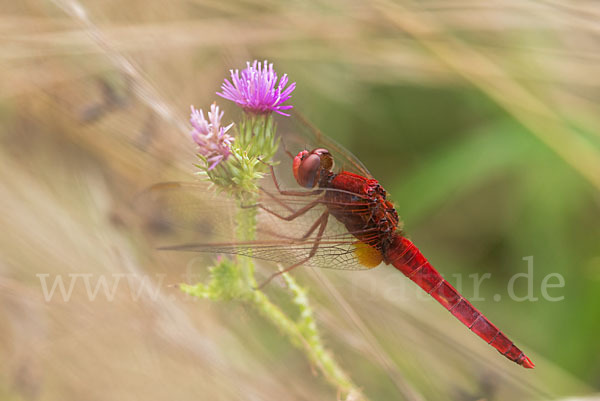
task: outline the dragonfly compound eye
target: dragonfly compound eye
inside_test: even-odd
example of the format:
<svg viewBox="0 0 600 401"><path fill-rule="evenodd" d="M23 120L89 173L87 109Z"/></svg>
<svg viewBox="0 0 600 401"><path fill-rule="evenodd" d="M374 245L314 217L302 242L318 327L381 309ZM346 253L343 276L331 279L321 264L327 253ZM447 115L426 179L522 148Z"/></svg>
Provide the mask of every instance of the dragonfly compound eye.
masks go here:
<svg viewBox="0 0 600 401"><path fill-rule="evenodd" d="M333 164L334 164L333 158L328 150L323 148L317 148L312 151L311 154L314 154L319 156L321 161L321 167L326 170L330 170L333 168Z"/></svg>
<svg viewBox="0 0 600 401"><path fill-rule="evenodd" d="M318 182L318 178L321 165L321 160L318 154L311 154L305 157L299 158L300 154L294 159L294 174L298 184L306 188L313 188Z"/></svg>

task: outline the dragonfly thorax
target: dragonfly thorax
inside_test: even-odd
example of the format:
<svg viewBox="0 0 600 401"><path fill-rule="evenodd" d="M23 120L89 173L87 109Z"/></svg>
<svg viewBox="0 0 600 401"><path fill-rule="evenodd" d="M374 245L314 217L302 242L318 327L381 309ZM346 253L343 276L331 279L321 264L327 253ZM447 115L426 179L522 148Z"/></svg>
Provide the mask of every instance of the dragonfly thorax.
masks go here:
<svg viewBox="0 0 600 401"><path fill-rule="evenodd" d="M386 192L375 179L365 177L343 170L340 174L329 173L326 187L330 189L325 195L325 201L330 213L348 229L355 237L364 243L384 253L397 234L400 222L398 215L392 203L386 199Z"/></svg>

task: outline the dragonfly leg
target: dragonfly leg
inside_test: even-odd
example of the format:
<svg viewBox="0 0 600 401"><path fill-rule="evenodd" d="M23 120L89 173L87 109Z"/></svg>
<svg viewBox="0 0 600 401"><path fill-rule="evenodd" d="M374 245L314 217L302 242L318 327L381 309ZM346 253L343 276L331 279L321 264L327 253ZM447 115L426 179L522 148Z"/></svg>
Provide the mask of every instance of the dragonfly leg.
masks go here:
<svg viewBox="0 0 600 401"><path fill-rule="evenodd" d="M288 150L286 146L283 138L281 138L281 144L283 147L284 151L292 160L294 159L294 155Z"/></svg>
<svg viewBox="0 0 600 401"><path fill-rule="evenodd" d="M323 202L321 199L315 199L315 200L306 205L300 209L296 211L290 208L291 209L287 209L293 212L290 215L286 216L274 211L259 203L259 204L255 205L270 214L282 220L291 221L301 216L306 213L317 205Z"/></svg>
<svg viewBox="0 0 600 401"><path fill-rule="evenodd" d="M278 181L276 177L274 169L272 165L269 165L271 175L275 186L279 194L286 196L313 196L323 192L321 191L323 190L319 189L311 191L296 191L282 190L279 185Z"/></svg>
<svg viewBox="0 0 600 401"><path fill-rule="evenodd" d="M318 227L322 227L319 229L319 233L317 236L317 240L320 240L324 231L326 227L328 216L328 211L325 211L313 224L305 234L301 237L296 239L296 240L303 241L307 239L317 228Z"/></svg>
<svg viewBox="0 0 600 401"><path fill-rule="evenodd" d="M258 188L276 202L289 211L293 213L295 211L292 207L288 205L280 199L276 197L268 191L265 189L261 187Z"/></svg>
<svg viewBox="0 0 600 401"><path fill-rule="evenodd" d="M319 228L313 247L307 257L292 265L271 275L270 277L257 287L257 289L261 289L276 277L284 273L286 273L299 266L309 261L316 253L320 244L320 241L327 226L329 213L327 209L323 213L311 228L301 239L306 239L318 226Z"/></svg>
<svg viewBox="0 0 600 401"><path fill-rule="evenodd" d="M295 242L302 241L306 241L310 236L322 223L322 216L320 216L312 225L307 231L305 234L300 237L289 237L284 235L280 233L271 233L271 235L276 235L281 238Z"/></svg>
<svg viewBox="0 0 600 401"><path fill-rule="evenodd" d="M260 203L257 203L249 205L241 205L240 207L243 209L258 207L271 214L283 220L290 221L302 215L311 209L318 204L321 203L322 199L316 199L309 204L298 210L296 210L290 206L280 199L279 199L268 191L261 187L258 188L262 191L278 204L288 210L291 214L288 216L284 216L268 208Z"/></svg>

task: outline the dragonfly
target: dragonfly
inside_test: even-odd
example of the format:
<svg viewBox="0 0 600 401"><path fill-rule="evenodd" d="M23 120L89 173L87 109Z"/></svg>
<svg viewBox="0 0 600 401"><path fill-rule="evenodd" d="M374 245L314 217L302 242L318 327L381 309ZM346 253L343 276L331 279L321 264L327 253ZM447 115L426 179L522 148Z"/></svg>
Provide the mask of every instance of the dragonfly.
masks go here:
<svg viewBox="0 0 600 401"><path fill-rule="evenodd" d="M274 169L270 164L271 189L261 185L261 196L256 204L250 206L258 209L257 239L244 242L194 242L160 247L166 250L205 252L220 254L236 254L279 263L286 267L272 275L263 285L281 273L288 272L301 265L348 270L371 269L383 263L397 269L432 297L470 330L511 361L526 368L534 368L534 363L501 331L450 284L428 261L414 243L405 236L399 216L386 191L356 157L332 140L326 137L299 114L295 114L296 119L313 131L312 139L321 146L301 150L295 155L285 149L285 153L291 158L291 171L298 190L283 189ZM150 192L157 194L168 204L168 209L180 214L179 219L200 227L200 231L210 232L208 236L216 234L225 224L218 209L230 207L220 194L208 200L206 188L192 183L162 183L152 187ZM224 239L231 238L231 230L222 230L230 234L221 234ZM335 164L339 164L343 167L336 171Z"/></svg>

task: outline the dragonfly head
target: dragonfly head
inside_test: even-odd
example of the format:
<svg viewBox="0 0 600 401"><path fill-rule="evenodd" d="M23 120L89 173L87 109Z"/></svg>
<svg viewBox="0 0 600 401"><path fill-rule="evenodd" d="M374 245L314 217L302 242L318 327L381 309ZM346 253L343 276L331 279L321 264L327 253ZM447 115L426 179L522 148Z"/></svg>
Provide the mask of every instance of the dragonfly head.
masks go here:
<svg viewBox="0 0 600 401"><path fill-rule="evenodd" d="M294 176L298 184L306 188L313 188L318 184L322 170L330 171L333 167L333 159L328 150L322 148L318 148L311 151L304 150L298 153L293 162L293 170Z"/></svg>

